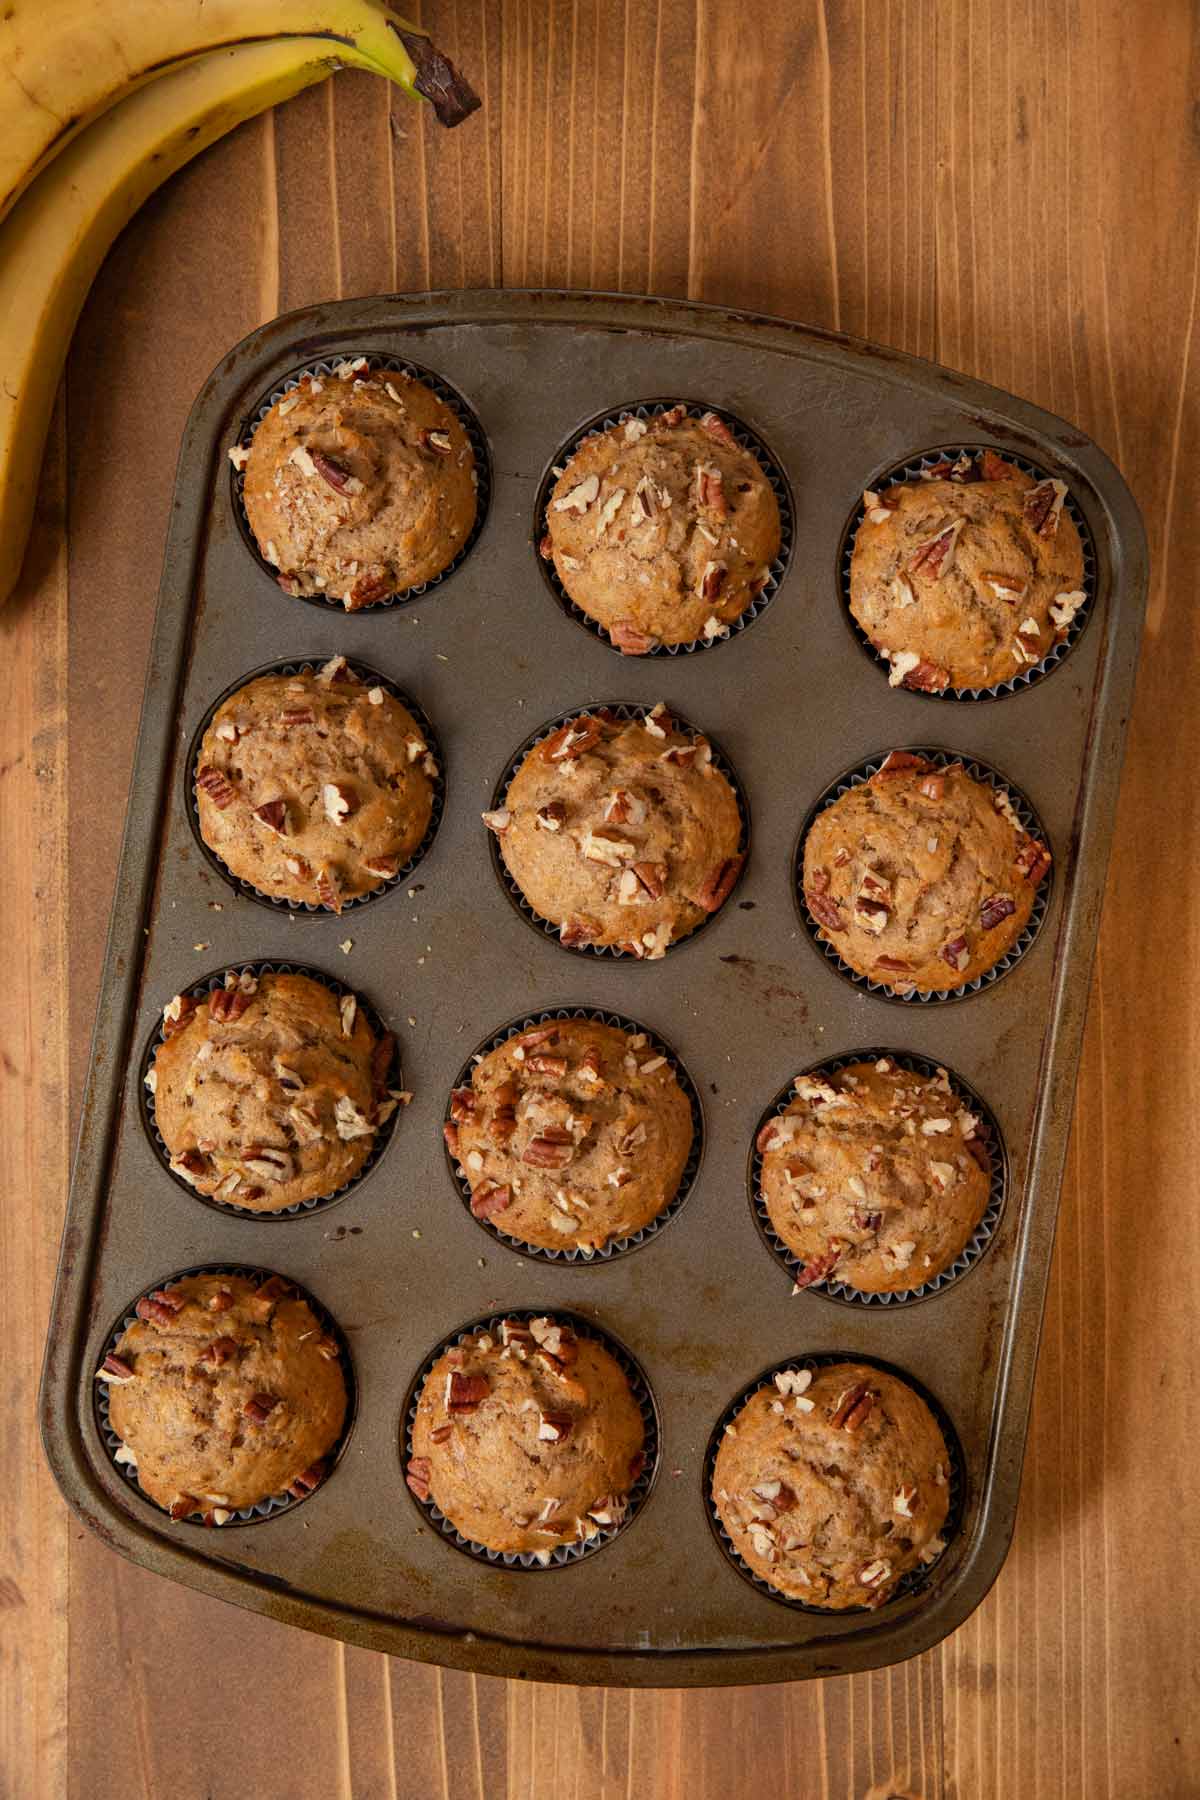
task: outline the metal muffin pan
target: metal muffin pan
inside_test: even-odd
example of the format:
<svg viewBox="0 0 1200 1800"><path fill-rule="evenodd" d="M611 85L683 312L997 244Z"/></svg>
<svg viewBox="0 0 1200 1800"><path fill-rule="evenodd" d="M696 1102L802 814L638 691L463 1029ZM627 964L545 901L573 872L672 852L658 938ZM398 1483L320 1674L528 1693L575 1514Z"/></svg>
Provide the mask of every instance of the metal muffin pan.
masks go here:
<svg viewBox="0 0 1200 1800"><path fill-rule="evenodd" d="M1089 979L1145 599L1146 551L1139 515L1119 475L1084 434L1020 400L904 355L773 320L663 300L503 291L341 301L271 322L231 351L204 387L186 428L43 1381L42 1435L69 1502L112 1546L149 1568L275 1617L370 1647L488 1673L617 1685L701 1685L773 1681L878 1667L931 1646L970 1614L997 1575L1010 1541ZM891 688L847 628L840 563L846 528L871 476L944 444L992 445L1066 479L1094 547L1091 620L1055 673L996 704L943 706L935 738L948 752L1001 769L1038 812L1056 859L1042 930L1007 977L948 1005L891 1007L815 954L796 907L792 859L800 825L838 770L932 736L927 696ZM97 1429L92 1379L114 1317L167 1270L231 1262L278 1270L317 1294L344 1332L357 1373L358 1417L341 1462L311 1499L232 1537L165 1520L115 1469ZM140 1120L140 1057L163 999L219 964L301 961L367 993L398 1037L412 1100L379 1167L338 1206L279 1221L241 1218L197 1203L164 1170ZM646 706L661 698L725 746L754 815L753 851L738 889L683 957L570 959L520 915L496 880L481 816L516 743L570 709L622 698ZM264 662L338 654L361 659L422 700L450 763L443 822L412 880L385 904L304 920L232 893L198 850L188 823L191 739L215 695ZM603 1549L544 1579L464 1555L419 1514L405 1490L400 1453L406 1399L429 1351L474 1317L561 1308L610 1333L638 1361L659 1412L660 1473L635 1522ZM1007 1154L1008 1192L991 1244L968 1275L915 1306L845 1306L790 1287L764 1250L745 1194L747 1146L765 1108L798 1070L878 1042L946 1066L988 1101ZM733 1568L713 1536L703 1482L713 1428L761 1371L817 1353L873 1357L913 1377L946 1411L962 1448L962 1524L922 1589L868 1614L817 1614L778 1604ZM635 1255L548 1263L487 1242L448 1179L440 1130L448 1093L471 1048L498 1022L563 1007L651 1020L704 1096L705 1158L679 1216ZM261 399L297 367L349 353L392 357L433 371L466 400L489 441L492 499L476 544L450 575L405 605L348 615L300 604L269 581L241 535L226 452ZM598 416L668 394L728 412L772 449L793 497L793 549L786 575L754 626L697 655L623 662L548 595L532 533L538 487L555 452Z"/></svg>

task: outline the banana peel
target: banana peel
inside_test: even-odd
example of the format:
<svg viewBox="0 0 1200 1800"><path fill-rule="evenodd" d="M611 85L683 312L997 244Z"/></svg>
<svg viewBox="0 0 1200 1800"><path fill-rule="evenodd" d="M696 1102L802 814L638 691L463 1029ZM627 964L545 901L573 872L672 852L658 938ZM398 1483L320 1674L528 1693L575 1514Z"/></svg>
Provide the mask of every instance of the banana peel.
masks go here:
<svg viewBox="0 0 1200 1800"><path fill-rule="evenodd" d="M0 606L17 583L32 521L45 442L73 330L92 282L111 244L146 198L177 169L240 123L347 65L384 72L357 44L332 44L327 37L292 37L208 52L130 92L69 144L30 187L0 229Z"/></svg>

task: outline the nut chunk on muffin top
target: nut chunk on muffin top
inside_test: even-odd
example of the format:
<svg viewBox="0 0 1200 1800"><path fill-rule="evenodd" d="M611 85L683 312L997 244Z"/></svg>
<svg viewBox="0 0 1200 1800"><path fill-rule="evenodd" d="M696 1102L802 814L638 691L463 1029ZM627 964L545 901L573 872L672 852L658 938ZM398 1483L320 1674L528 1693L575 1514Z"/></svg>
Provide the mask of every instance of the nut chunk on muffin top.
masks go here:
<svg viewBox="0 0 1200 1800"><path fill-rule="evenodd" d="M507 871L534 910L557 927L564 945L613 945L639 958L657 958L722 905L734 886L744 860L738 804L731 785L715 765L707 739L686 732L660 703L645 717L625 720L605 708L573 719L533 746L511 780L502 807L482 816L497 838Z"/></svg>
<svg viewBox="0 0 1200 1800"><path fill-rule="evenodd" d="M939 1535L948 1514L950 1459L942 1432L925 1402L903 1380L872 1366L842 1362L813 1371L800 1367L780 1371L749 1398L725 1430L713 1467L713 1502L735 1549L752 1571L784 1595L827 1610L880 1606L891 1598L901 1578L938 1557L945 1546Z"/></svg>
<svg viewBox="0 0 1200 1800"><path fill-rule="evenodd" d="M829 1278L865 1292L902 1291L936 1278L958 1258L984 1214L990 1189L990 1161L982 1120L959 1102L944 1069L932 1077L907 1071L887 1056L827 1074L819 1071L797 1077L791 1103L762 1127L756 1144L762 1158L761 1190L774 1231L805 1265L795 1290Z"/></svg>
<svg viewBox="0 0 1200 1800"><path fill-rule="evenodd" d="M432 1501L463 1536L498 1553L532 1553L545 1564L557 1548L593 1538L624 1520L629 1492L644 1468L644 1422L625 1373L610 1351L593 1337L578 1337L566 1322L543 1316L527 1322L506 1318L496 1332L478 1330L438 1357L424 1383L417 1407L405 1479L419 1500Z"/></svg>
<svg viewBox="0 0 1200 1800"><path fill-rule="evenodd" d="M691 1109L668 1060L645 1036L586 1018L544 1022L503 1042L476 1065L470 1084L453 1091L445 1134L447 1146L472 1190L471 1211L516 1240L544 1248L596 1251L647 1226L675 1197L690 1151L693 1132Z"/></svg>
<svg viewBox="0 0 1200 1800"><path fill-rule="evenodd" d="M721 638L765 586L782 541L778 501L762 466L715 412L694 416L681 404L646 419L628 415L610 429L590 434L571 457L552 489L541 548L573 602L608 632L613 644L626 654L644 654L660 646Z"/></svg>
<svg viewBox="0 0 1200 1800"><path fill-rule="evenodd" d="M232 874L272 898L341 911L345 902L372 891L399 873L425 838L432 812L437 763L420 727L405 706L378 684L367 685L339 655L314 672L262 676L246 684L221 705L204 735L197 761L195 789L201 836Z"/></svg>
<svg viewBox="0 0 1200 1800"><path fill-rule="evenodd" d="M420 380L398 371L375 369L363 357L340 363L332 375L306 376L275 403L254 432L250 445L230 452L236 467L244 468L244 502L249 523L263 558L279 571L278 584L291 595L329 595L352 611L433 579L449 566L470 536L478 509L472 445L455 412Z"/></svg>
<svg viewBox="0 0 1200 1800"><path fill-rule="evenodd" d="M1085 597L1083 551L1077 527L1064 505L1067 485L1054 478L1036 480L992 451L935 464L918 479L863 493L864 517L856 533L851 560L851 612L873 644L891 664L890 685L927 691L995 686L1039 663L1066 634Z"/></svg>
<svg viewBox="0 0 1200 1800"><path fill-rule="evenodd" d="M186 1276L138 1299L133 1319L96 1374L107 1385L109 1422L122 1445L116 1460L134 1466L141 1489L176 1519L199 1515L209 1525L224 1525L234 1512L285 1492L300 1499L317 1487L327 1471L325 1459L342 1432L348 1398L337 1343L324 1329L308 1303L277 1275L259 1284L235 1273Z"/></svg>
<svg viewBox="0 0 1200 1800"><path fill-rule="evenodd" d="M199 997L176 995L164 1009L163 1038L146 1079L152 1093L155 1124L168 1150L171 1169L203 1195L255 1212L271 1212L335 1193L356 1175L375 1147L376 1134L406 1096L386 1090L396 1042L390 1032L377 1038L352 993L342 996L303 974L228 972L224 986Z"/></svg>
<svg viewBox="0 0 1200 1800"><path fill-rule="evenodd" d="M985 974L1013 948L1030 919L1037 888L1052 864L1049 849L1025 831L1007 793L971 778L959 762L940 769L920 755L894 750L870 780L854 785L817 815L806 836L803 867L804 898L821 935L854 970L899 994L957 988Z"/></svg>

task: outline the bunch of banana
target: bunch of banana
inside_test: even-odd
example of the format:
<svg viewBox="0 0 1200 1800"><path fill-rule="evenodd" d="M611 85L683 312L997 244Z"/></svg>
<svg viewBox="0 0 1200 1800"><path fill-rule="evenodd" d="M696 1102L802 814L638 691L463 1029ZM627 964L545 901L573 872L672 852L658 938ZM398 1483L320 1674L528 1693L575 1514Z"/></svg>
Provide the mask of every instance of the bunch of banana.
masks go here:
<svg viewBox="0 0 1200 1800"><path fill-rule="evenodd" d="M442 124L459 124L480 102L422 30L399 18L384 0L89 0L10 0L0 21L0 374L0 605L17 582L30 527L45 439L71 335L94 276L114 239L150 193L178 168L241 122L347 65L367 69L432 102Z"/></svg>

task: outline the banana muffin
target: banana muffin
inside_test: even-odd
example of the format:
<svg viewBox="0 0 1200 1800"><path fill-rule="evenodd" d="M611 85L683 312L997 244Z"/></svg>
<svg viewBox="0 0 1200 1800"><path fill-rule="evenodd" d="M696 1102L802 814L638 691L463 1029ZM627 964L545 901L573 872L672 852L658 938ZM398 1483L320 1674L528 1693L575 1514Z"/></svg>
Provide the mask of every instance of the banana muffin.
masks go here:
<svg viewBox="0 0 1200 1800"><path fill-rule="evenodd" d="M566 1323L546 1317L529 1321L505 1320L496 1335L481 1329L439 1357L424 1382L415 1418L405 1480L418 1499L433 1502L463 1536L498 1553L533 1553L545 1565L556 1548L592 1538L624 1519L628 1494L644 1467L644 1420L623 1371L611 1353L595 1339L576 1336Z"/></svg>
<svg viewBox="0 0 1200 1800"><path fill-rule="evenodd" d="M96 1373L108 1388L109 1422L122 1444L116 1459L135 1468L141 1490L176 1519L200 1515L206 1525L224 1525L234 1512L284 1492L301 1499L325 1478L327 1457L342 1433L348 1397L337 1346L305 1300L277 1275L260 1284L241 1276L204 1274L185 1277L138 1299L134 1319Z"/></svg>
<svg viewBox="0 0 1200 1800"><path fill-rule="evenodd" d="M762 1126L756 1143L762 1159L761 1193L775 1232L805 1265L795 1290L831 1278L866 1293L908 1290L937 1277L958 1258L985 1213L990 1189L990 1162L981 1119L958 1101L945 1070L932 1077L902 1069L890 1056L856 1063L830 1074L818 1072L797 1077L789 1106Z"/></svg>
<svg viewBox="0 0 1200 1800"><path fill-rule="evenodd" d="M666 1057L651 1045L645 1033L631 1033L589 1018L545 1022L506 1040L475 1065L470 1084L453 1091L445 1134L447 1147L472 1191L471 1211L520 1242L545 1248L599 1250L610 1240L626 1238L651 1222L674 1198L690 1153L693 1130L691 1107Z"/></svg>
<svg viewBox="0 0 1200 1800"><path fill-rule="evenodd" d="M712 1500L736 1551L753 1572L782 1594L814 1606L833 1610L884 1605L906 1574L935 1560L945 1546L939 1534L948 1515L950 1458L941 1430L925 1402L902 1380L875 1367L847 1362L812 1370L800 1367L780 1371L753 1394L726 1428L715 1460Z"/></svg>
<svg viewBox="0 0 1200 1800"><path fill-rule="evenodd" d="M422 382L398 371L377 369L361 357L339 364L333 374L305 377L276 402L256 429L249 445L230 452L235 468L244 469L244 503L249 523L263 558L278 571L279 586L292 595L327 595L352 611L433 579L451 564L471 534L477 511L476 473L471 442L454 411Z"/></svg>
<svg viewBox="0 0 1200 1800"><path fill-rule="evenodd" d="M740 446L723 420L712 411L696 417L680 404L647 420L628 415L609 430L588 435L557 479L549 503L541 548L573 602L607 631L613 644L625 654L639 655L658 647L721 638L765 585L782 540L777 496L756 456Z"/></svg>
<svg viewBox="0 0 1200 1800"><path fill-rule="evenodd" d="M803 870L804 898L822 937L854 970L899 994L955 989L986 973L1012 948L1030 919L1037 888L1052 864L1049 849L1024 831L1007 793L972 779L958 762L941 769L911 752L892 751L874 777L849 789L816 817L806 837Z"/></svg>
<svg viewBox="0 0 1200 1800"><path fill-rule="evenodd" d="M740 815L733 789L714 763L708 740L683 730L660 702L647 716L626 721L606 709L574 718L534 746L513 777L501 807L482 816L498 840L506 869L535 911L556 926L565 945L614 945L639 958L661 958L670 944L688 935L729 897L743 864Z"/></svg>
<svg viewBox="0 0 1200 1800"><path fill-rule="evenodd" d="M1064 503L1068 488L1058 479L1035 480L993 451L925 470L925 478L863 493L864 517L856 533L851 560L851 612L880 654L891 663L890 685L927 691L987 687L1007 681L1042 660L1055 643L1063 639L1085 597L1083 552L1078 530Z"/></svg>
<svg viewBox="0 0 1200 1800"><path fill-rule="evenodd" d="M334 1194L354 1177L375 1148L376 1135L404 1096L386 1090L396 1042L390 1032L377 1038L353 995L339 996L304 974L228 972L224 986L199 997L177 994L164 1009L163 1037L145 1081L152 1092L155 1123L169 1153L171 1169L203 1195L256 1212L276 1212L301 1202Z"/></svg>
<svg viewBox="0 0 1200 1800"><path fill-rule="evenodd" d="M221 705L204 735L197 760L195 791L202 838L233 874L266 894L294 905L322 905L339 914L345 901L372 891L399 872L423 840L431 818L437 763L420 727L407 709L380 685L365 685L339 655L315 672L262 676L244 686Z"/></svg>

